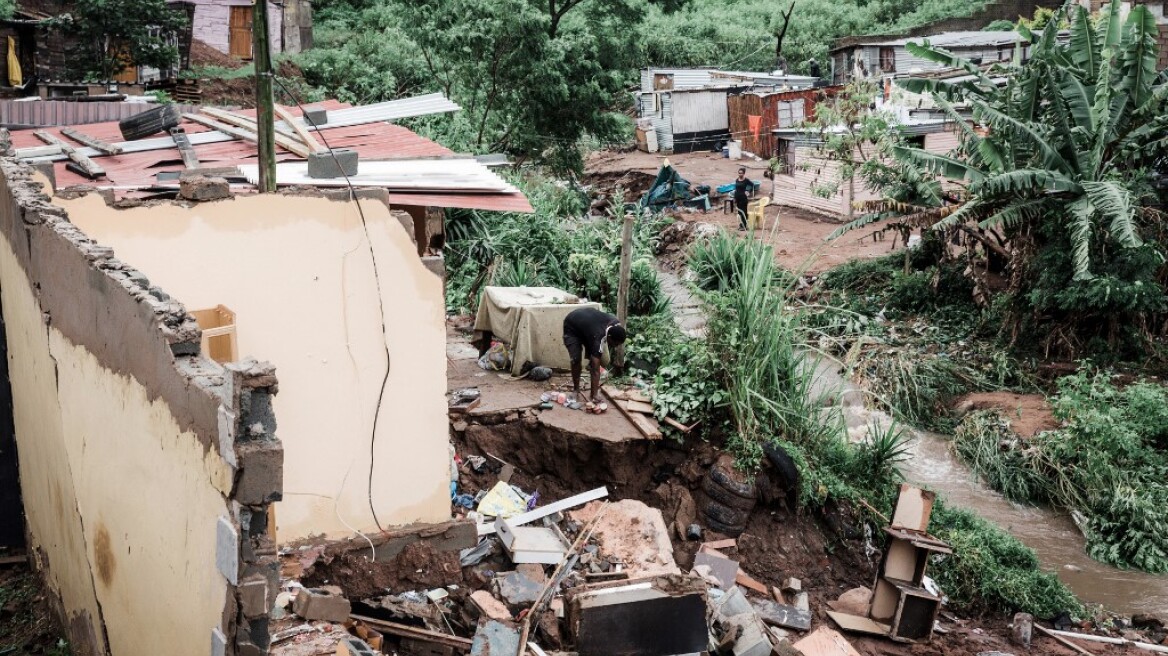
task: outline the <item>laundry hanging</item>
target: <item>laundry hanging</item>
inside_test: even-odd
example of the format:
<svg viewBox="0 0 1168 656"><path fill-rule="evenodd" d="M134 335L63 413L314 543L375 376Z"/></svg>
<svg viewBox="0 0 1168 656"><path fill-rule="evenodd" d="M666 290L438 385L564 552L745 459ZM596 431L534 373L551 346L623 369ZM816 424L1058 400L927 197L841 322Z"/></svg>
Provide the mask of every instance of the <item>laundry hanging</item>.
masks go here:
<svg viewBox="0 0 1168 656"><path fill-rule="evenodd" d="M755 139L759 138L762 116L748 115L748 122L749 128Z"/></svg>

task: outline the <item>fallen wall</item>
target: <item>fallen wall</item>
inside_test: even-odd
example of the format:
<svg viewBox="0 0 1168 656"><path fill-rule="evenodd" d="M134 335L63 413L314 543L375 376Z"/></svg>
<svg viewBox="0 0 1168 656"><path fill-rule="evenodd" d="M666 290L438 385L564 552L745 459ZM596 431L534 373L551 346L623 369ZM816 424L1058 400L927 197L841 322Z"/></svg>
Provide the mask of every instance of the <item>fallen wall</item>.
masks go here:
<svg viewBox="0 0 1168 656"><path fill-rule="evenodd" d="M279 363L281 386L273 403L285 452L285 494L276 511L277 536L281 543L319 533L337 537L417 522L439 522L449 520L449 457L446 399L445 317L442 281L419 260L411 219L374 197L360 201L364 219L353 202L308 195L249 195L199 204L159 203L132 209L111 208L96 193L72 200L56 199L85 231L110 246L194 310L224 305L235 313L238 351ZM375 276L370 244L378 265Z"/></svg>
<svg viewBox="0 0 1168 656"><path fill-rule="evenodd" d="M267 615L279 585L275 550L264 533L268 503L280 498L282 450L269 417L254 414L276 390L272 367L253 363L227 369L199 356L199 329L182 305L70 223L64 210L52 205L26 165L0 157L0 299L9 357L13 420L30 551L67 630L74 655L263 654L267 646Z"/></svg>

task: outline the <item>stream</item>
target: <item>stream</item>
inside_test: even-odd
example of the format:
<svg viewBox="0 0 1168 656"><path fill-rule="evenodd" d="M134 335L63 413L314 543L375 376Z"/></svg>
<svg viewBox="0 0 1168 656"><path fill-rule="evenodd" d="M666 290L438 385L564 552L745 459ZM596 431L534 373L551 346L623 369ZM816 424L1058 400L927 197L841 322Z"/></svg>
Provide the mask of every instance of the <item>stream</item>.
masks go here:
<svg viewBox="0 0 1168 656"><path fill-rule="evenodd" d="M1168 577L1114 568L1089 558L1085 551L1085 540L1068 515L1046 508L1017 505L981 484L967 466L958 460L947 437L918 430L911 458L902 464L902 471L908 480L934 490L952 504L969 509L1003 528L1036 551L1043 569L1056 573L1084 602L1102 604L1109 610L1125 614L1168 612Z"/></svg>
<svg viewBox="0 0 1168 656"><path fill-rule="evenodd" d="M1083 602L1102 605L1112 612L1133 615L1139 613L1168 614L1168 577L1115 568L1088 558L1085 549L1085 539L1067 514L1047 508L1014 504L982 484L968 467L958 460L948 437L924 431L914 431L911 457L902 463L901 469L907 481L932 489L953 505L969 509L1007 531L1036 552L1043 570L1055 573ZM836 360L808 354L816 363L812 394L843 406L851 440L861 439L870 420L888 419L886 414L864 408L863 391L839 374L843 365ZM699 303L674 273L659 270L663 289L673 302L675 319L682 330L693 337L704 333L704 317Z"/></svg>

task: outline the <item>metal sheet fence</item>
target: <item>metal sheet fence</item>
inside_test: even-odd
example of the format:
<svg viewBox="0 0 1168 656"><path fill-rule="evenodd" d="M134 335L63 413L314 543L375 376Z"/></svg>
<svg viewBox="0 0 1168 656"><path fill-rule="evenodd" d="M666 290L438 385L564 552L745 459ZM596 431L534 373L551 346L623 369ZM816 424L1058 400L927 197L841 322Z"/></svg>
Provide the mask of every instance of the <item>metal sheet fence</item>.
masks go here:
<svg viewBox="0 0 1168 656"><path fill-rule="evenodd" d="M143 112L158 106L152 103L52 101L22 101L0 100L0 126L12 129L20 129L87 124L120 120ZM198 105L181 104L177 106L181 112L198 112Z"/></svg>

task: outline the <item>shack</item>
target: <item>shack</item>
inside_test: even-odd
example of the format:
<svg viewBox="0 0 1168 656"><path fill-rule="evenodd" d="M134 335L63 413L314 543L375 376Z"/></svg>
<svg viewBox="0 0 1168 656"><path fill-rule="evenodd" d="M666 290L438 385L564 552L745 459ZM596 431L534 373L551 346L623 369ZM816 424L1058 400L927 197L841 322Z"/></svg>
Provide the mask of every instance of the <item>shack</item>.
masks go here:
<svg viewBox="0 0 1168 656"><path fill-rule="evenodd" d="M842 86L780 91L761 89L752 89L728 95L727 104L730 124L729 129L734 138L742 141L743 149L760 157L769 158L775 156L775 139L773 131L782 128L794 128L806 121L814 121L816 105L838 93Z"/></svg>
<svg viewBox="0 0 1168 656"><path fill-rule="evenodd" d="M775 142L775 156L780 160L781 166L774 179L773 203L800 208L838 218L849 218L854 214L853 208L856 204L880 199L880 195L867 188L862 179L840 180L840 163L823 153L823 141L819 133L801 128L780 128L772 131ZM959 140L954 122L941 119L927 119L899 126L901 131L912 145L936 153L946 153L958 146Z"/></svg>
<svg viewBox="0 0 1168 656"><path fill-rule="evenodd" d="M917 73L945 68L942 64L914 56L907 49L908 43L923 44L927 41L929 45L945 49L976 64L985 64L1012 59L1016 48L1021 47L1023 60L1029 55L1029 47L1022 36L1015 30L1002 31L968 31L948 32L925 37L896 38L883 36L873 37L851 37L839 41L831 51L832 71L832 84L845 85L856 78L878 78L908 73Z"/></svg>

